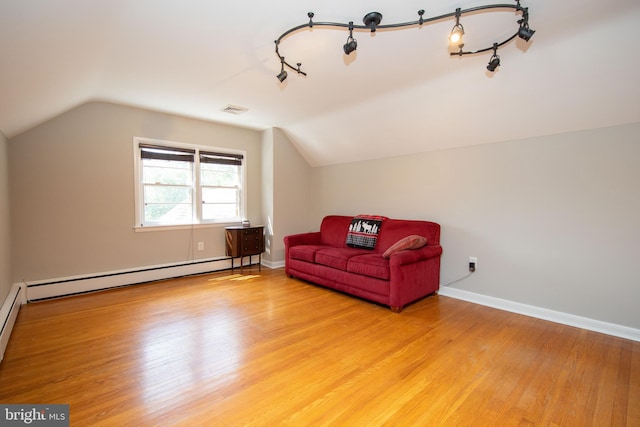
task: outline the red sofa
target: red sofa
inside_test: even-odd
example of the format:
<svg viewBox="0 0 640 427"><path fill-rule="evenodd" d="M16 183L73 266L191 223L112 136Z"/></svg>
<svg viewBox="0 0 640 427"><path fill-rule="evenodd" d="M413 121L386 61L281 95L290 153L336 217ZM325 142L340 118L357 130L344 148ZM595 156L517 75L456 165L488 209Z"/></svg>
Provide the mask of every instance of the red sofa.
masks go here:
<svg viewBox="0 0 640 427"><path fill-rule="evenodd" d="M331 215L322 220L320 231L286 236L284 240L285 246L285 271L288 276L298 278L388 306L395 312L400 312L405 305L436 292L439 288L440 260L442 249L440 245L440 225L433 222L413 220L385 219L380 224L375 249L364 249L347 246L347 237L354 217ZM426 240L426 245L417 249L400 250L385 258L383 254L396 243L422 235Z"/></svg>

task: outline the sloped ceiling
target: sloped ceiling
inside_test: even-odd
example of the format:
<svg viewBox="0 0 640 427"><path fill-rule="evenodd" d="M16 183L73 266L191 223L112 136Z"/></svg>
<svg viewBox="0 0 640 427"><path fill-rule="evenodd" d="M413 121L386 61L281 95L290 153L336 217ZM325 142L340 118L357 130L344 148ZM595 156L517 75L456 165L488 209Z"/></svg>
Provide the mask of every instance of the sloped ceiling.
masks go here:
<svg viewBox="0 0 640 427"><path fill-rule="evenodd" d="M564 0L522 0L522 6L529 6L531 27L537 32L528 44L518 39L498 50L503 65L493 74L485 70L490 54L459 58L448 54L447 36L454 20L411 29L355 33L359 50L347 57L341 50L347 36L346 29L306 29L285 39L279 47L290 63L302 62L307 78L292 72L282 85L276 78L281 66L274 52L274 40L289 28L307 22L307 12L314 11L316 21L361 23L363 15L373 10L383 13L382 25L416 20L419 8L429 17L490 2L472 0L430 2L411 0L402 2L361 0L348 1L250 0L239 2L208 0L4 0L0 2L0 129L9 138L87 101L103 100L257 129L281 127L313 166L325 165L587 129L640 121L640 52L635 37L640 24L640 3L636 0ZM510 11L462 17L468 49L484 48L516 31L514 15ZM250 109L243 115L233 115L221 111L228 103Z"/></svg>

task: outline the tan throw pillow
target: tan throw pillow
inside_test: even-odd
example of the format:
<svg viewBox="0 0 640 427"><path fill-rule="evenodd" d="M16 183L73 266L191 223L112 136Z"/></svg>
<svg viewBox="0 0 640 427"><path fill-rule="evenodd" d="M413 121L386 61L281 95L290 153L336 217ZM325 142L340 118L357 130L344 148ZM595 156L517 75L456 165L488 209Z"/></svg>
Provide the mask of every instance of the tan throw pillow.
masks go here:
<svg viewBox="0 0 640 427"><path fill-rule="evenodd" d="M402 250L413 249L417 249L422 247L426 245L427 241L425 237L418 235L410 235L403 238L398 241L386 250L383 254L383 258L389 258L392 254Z"/></svg>

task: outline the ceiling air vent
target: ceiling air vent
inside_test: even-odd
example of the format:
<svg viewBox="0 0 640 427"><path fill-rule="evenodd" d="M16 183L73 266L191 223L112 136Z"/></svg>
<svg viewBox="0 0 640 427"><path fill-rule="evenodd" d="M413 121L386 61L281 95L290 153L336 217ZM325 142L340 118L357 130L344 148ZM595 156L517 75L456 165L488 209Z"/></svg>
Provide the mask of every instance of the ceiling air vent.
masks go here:
<svg viewBox="0 0 640 427"><path fill-rule="evenodd" d="M237 115L242 114L248 111L248 108L232 105L228 105L221 110L225 112Z"/></svg>

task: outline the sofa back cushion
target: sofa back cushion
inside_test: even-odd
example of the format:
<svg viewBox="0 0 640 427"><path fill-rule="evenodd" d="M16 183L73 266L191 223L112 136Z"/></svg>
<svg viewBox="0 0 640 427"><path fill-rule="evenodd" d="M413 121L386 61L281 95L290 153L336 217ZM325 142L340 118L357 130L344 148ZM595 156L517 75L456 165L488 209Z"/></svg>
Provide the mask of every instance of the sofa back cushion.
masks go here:
<svg viewBox="0 0 640 427"><path fill-rule="evenodd" d="M346 237L353 217L349 216L330 215L325 217L322 222L320 228L321 236L320 240L321 244L336 247L346 247Z"/></svg>
<svg viewBox="0 0 640 427"><path fill-rule="evenodd" d="M417 235L424 236L427 240L427 246L440 245L440 225L434 222L415 220L409 220L387 219L383 225L378 240L378 244L375 251L382 253L401 239L411 235Z"/></svg>
<svg viewBox="0 0 640 427"><path fill-rule="evenodd" d="M410 235L420 235L426 237L428 246L440 244L440 225L436 223L427 221L392 219L388 218L383 221L375 248L375 252L381 254L399 240ZM320 227L321 237L321 244L336 247L346 247L346 238L353 216L330 215L325 217L322 222Z"/></svg>

